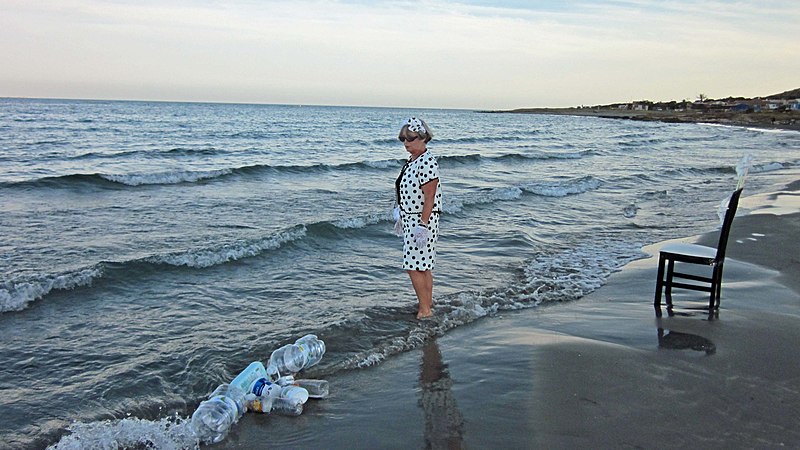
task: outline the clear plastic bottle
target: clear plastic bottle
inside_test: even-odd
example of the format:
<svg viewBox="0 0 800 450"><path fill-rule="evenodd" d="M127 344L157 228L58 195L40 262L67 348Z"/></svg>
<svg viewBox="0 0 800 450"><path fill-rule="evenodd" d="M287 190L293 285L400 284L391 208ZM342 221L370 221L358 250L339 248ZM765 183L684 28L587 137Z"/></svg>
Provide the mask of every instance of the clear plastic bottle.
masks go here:
<svg viewBox="0 0 800 450"><path fill-rule="evenodd" d="M287 386L294 384L295 379L293 375L289 375L281 377L275 383L282 387Z"/></svg>
<svg viewBox="0 0 800 450"><path fill-rule="evenodd" d="M244 398L244 393L234 386L223 384L218 386L206 401L201 402L191 419L191 426L195 434L200 441L208 443L217 443L224 439L230 429L239 419L245 411Z"/></svg>
<svg viewBox="0 0 800 450"><path fill-rule="evenodd" d="M230 382L230 385L239 389L243 394L247 393L255 380L266 377L267 373L263 364L259 361L254 361Z"/></svg>
<svg viewBox="0 0 800 450"><path fill-rule="evenodd" d="M325 342L321 340L315 335L309 334L298 339L294 344L297 345L307 354L307 361L303 368L307 369L319 363L323 356L326 350Z"/></svg>
<svg viewBox="0 0 800 450"><path fill-rule="evenodd" d="M309 398L318 399L323 399L328 397L329 393L329 384L327 380L313 379L298 379L294 381L294 385L304 388L309 393Z"/></svg>
<svg viewBox="0 0 800 450"><path fill-rule="evenodd" d="M302 414L303 410L303 403L292 399L280 397L273 400L272 407L272 412L282 415L291 416L298 416Z"/></svg>
<svg viewBox="0 0 800 450"><path fill-rule="evenodd" d="M282 388L280 394L280 398L282 398L300 402L301 404L305 404L309 398L309 394L307 390L301 387L293 385L289 385Z"/></svg>
<svg viewBox="0 0 800 450"><path fill-rule="evenodd" d="M288 344L274 351L270 356L269 365L273 365L277 368L280 375L284 376L296 373L304 368L307 362L307 354L301 347L294 344Z"/></svg>
<svg viewBox="0 0 800 450"><path fill-rule="evenodd" d="M281 376L277 367L274 362L269 361L266 367L267 377L271 382L276 382Z"/></svg>
<svg viewBox="0 0 800 450"><path fill-rule="evenodd" d="M252 393L248 393L245 397L245 404L248 411L252 411L269 414L271 411L273 402L273 398L269 396L257 396Z"/></svg>

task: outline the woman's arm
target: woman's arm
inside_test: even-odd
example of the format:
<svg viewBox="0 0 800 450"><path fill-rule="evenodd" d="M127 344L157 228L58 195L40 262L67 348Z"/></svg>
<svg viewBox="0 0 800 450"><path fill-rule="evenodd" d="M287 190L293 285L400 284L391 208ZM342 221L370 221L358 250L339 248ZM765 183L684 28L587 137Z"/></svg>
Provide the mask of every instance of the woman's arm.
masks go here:
<svg viewBox="0 0 800 450"><path fill-rule="evenodd" d="M428 225L435 201L435 197L439 181L438 178L432 180L421 186L424 198L423 203L423 207L420 219L422 224Z"/></svg>

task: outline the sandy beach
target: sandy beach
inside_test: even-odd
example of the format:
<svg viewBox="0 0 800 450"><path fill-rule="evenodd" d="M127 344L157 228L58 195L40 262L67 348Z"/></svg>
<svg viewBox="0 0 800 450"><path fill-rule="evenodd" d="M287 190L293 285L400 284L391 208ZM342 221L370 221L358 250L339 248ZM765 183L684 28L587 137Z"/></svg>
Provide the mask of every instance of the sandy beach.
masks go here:
<svg viewBox="0 0 800 450"><path fill-rule="evenodd" d="M800 288L799 280L800 181L771 194L744 198L732 230L725 270L720 311L711 317L703 308L708 298L701 293L675 290L675 315L656 318L652 306L657 259L652 257L629 264L600 289L576 302L501 314L453 331L419 349L392 358L376 367L331 377L332 395L328 400L310 401L303 416L296 418L247 414L219 448L386 448L795 448L800 447L800 366L795 361L800 345ZM716 241L716 231L682 241L709 243ZM662 243L644 249L655 256Z"/></svg>

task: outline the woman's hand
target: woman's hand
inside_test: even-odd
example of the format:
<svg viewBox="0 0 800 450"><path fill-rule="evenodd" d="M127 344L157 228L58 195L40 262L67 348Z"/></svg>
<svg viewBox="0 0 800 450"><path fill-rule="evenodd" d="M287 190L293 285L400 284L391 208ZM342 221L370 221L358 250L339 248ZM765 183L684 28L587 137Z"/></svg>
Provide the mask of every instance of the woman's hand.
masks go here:
<svg viewBox="0 0 800 450"><path fill-rule="evenodd" d="M414 232L414 240L417 247L420 248L424 247L427 243L429 239L429 230L425 227L421 225L417 225Z"/></svg>

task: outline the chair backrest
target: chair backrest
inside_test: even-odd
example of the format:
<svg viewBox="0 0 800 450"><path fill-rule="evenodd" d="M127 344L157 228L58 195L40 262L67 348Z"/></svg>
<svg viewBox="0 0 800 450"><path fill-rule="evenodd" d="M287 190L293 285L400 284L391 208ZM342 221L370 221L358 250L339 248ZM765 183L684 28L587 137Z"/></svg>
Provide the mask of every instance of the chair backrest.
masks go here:
<svg viewBox="0 0 800 450"><path fill-rule="evenodd" d="M724 260L726 249L731 226L738 207L739 199L742 192L743 188L739 188L733 192L730 198L723 222L720 232L719 240L715 259L718 263Z"/></svg>

